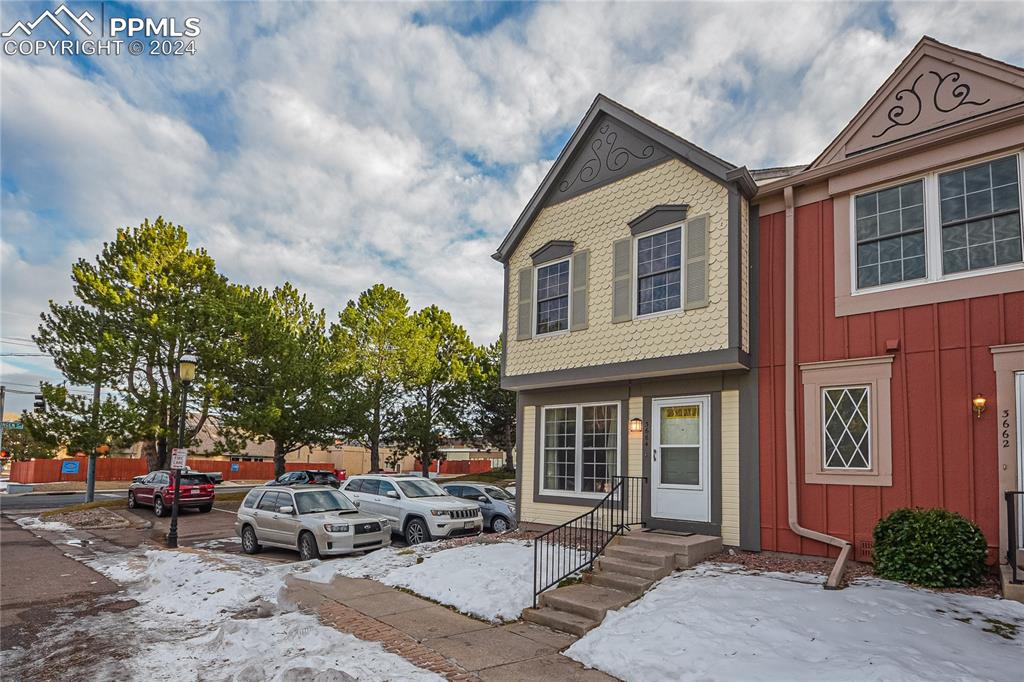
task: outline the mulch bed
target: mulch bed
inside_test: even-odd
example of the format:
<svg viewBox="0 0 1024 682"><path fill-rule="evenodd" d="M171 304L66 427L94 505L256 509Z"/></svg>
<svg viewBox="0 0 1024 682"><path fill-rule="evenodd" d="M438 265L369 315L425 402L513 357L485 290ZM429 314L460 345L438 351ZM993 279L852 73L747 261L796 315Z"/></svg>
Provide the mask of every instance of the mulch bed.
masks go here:
<svg viewBox="0 0 1024 682"><path fill-rule="evenodd" d="M705 560L710 563L736 564L753 571L790 573L801 572L828 575L835 563L834 559L830 559L763 552L759 553L733 550L726 550ZM986 575L981 585L974 587L935 588L931 587L923 588L938 592L956 593L968 595L993 598L1002 595L999 581L994 575ZM875 578L871 565L848 560L841 587L845 587L855 580L862 578Z"/></svg>
<svg viewBox="0 0 1024 682"><path fill-rule="evenodd" d="M85 529L110 529L127 527L132 524L121 516L105 508L100 507L90 509L54 514L47 517L47 521L61 522L73 527Z"/></svg>

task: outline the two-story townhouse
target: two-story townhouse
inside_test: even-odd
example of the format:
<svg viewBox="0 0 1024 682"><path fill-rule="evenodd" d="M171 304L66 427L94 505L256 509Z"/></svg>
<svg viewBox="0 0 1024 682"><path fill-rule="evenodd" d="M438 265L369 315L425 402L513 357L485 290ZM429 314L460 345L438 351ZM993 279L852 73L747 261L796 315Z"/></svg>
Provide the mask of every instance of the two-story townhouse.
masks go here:
<svg viewBox="0 0 1024 682"><path fill-rule="evenodd" d="M757 363L760 389L761 547L770 550L835 556L851 545L856 558L870 559L873 527L884 514L905 506L946 507L976 522L987 536L992 561L1021 545L1021 534L1008 538L1008 519L1024 525L1019 496L1014 514L1008 514L1004 492L1024 489L1024 264L1022 260L1021 213L1024 159L1024 69L924 38L825 150L804 170L762 185L755 200L759 208L760 264L755 296L760 303Z"/></svg>
<svg viewBox="0 0 1024 682"><path fill-rule="evenodd" d="M603 96L599 95L495 255L505 268L505 350L502 385L518 392L518 483L521 522L556 526L594 506L614 484L614 476L647 477L641 493L646 526L720 536L728 544L756 549L759 545L757 439L757 395L751 348L756 346L756 317L749 287L756 278L756 240L749 227L757 219L748 202L757 188L749 172L715 156Z"/></svg>

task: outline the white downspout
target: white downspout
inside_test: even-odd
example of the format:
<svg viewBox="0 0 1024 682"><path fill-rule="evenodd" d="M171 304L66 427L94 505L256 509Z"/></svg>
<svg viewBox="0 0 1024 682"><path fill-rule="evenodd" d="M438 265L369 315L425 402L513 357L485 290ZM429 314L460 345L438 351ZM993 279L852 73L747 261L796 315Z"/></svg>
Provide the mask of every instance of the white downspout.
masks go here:
<svg viewBox="0 0 1024 682"><path fill-rule="evenodd" d="M839 556L826 581L825 589L838 589L852 545L839 538L802 527L798 520L798 499L797 476L795 388L795 304L794 300L795 266L795 216L793 186L784 187L785 213L785 370L786 374L785 389L785 423L787 466L788 520L790 529L797 535L840 548Z"/></svg>

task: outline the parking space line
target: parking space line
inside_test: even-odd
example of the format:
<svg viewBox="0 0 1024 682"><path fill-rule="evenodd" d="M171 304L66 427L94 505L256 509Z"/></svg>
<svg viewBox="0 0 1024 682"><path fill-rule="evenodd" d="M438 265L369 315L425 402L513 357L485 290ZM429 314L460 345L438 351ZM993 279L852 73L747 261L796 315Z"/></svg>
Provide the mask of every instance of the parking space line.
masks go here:
<svg viewBox="0 0 1024 682"><path fill-rule="evenodd" d="M212 509L223 513L236 514L237 512L238 511L227 510L215 507L212 508Z"/></svg>

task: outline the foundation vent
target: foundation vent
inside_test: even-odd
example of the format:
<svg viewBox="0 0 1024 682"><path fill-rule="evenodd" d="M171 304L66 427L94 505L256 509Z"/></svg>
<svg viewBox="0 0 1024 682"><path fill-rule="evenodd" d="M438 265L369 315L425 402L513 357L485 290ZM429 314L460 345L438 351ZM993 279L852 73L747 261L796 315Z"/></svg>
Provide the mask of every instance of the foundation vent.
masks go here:
<svg viewBox="0 0 1024 682"><path fill-rule="evenodd" d="M866 563L871 563L873 560L873 539L858 539L855 543L855 555L854 559L859 562Z"/></svg>

